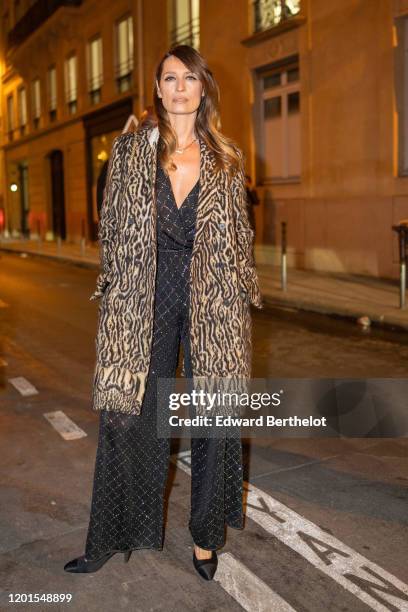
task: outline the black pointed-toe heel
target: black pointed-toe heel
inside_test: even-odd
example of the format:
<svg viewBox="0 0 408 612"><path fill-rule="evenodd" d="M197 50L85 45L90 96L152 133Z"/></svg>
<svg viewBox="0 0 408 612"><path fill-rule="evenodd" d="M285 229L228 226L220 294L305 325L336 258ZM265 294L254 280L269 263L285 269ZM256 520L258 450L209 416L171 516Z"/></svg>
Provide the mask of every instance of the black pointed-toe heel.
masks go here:
<svg viewBox="0 0 408 612"><path fill-rule="evenodd" d="M218 563L218 559L217 554L215 550L212 551L212 555L210 559L197 559L194 549L193 556L193 563L196 570L200 576L206 580L212 580L216 571Z"/></svg>
<svg viewBox="0 0 408 612"><path fill-rule="evenodd" d="M71 573L92 573L98 571L115 553L120 551L110 551L98 559L94 560L86 559L85 555L83 555L70 561L64 566L64 570ZM132 550L127 550L129 551L124 552L124 561L128 563Z"/></svg>

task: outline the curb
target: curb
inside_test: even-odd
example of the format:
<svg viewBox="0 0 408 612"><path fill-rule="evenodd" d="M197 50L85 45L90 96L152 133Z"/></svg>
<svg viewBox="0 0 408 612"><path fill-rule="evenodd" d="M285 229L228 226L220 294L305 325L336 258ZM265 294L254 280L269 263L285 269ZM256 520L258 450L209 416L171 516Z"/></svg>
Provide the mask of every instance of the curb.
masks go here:
<svg viewBox="0 0 408 612"><path fill-rule="evenodd" d="M318 314L328 317L340 319L353 324L361 329L364 329L357 323L357 319L363 316L368 316L371 321L371 327L378 329L394 332L408 332L408 324L392 318L386 315L380 315L366 311L358 311L339 307L335 309L324 304L303 300L300 298L287 299L269 295L264 295L263 300L266 309L289 308L296 310Z"/></svg>
<svg viewBox="0 0 408 612"><path fill-rule="evenodd" d="M386 315L379 315L374 312L354 310L344 307L339 307L334 308L322 303L305 300L299 297L288 298L263 294L264 310L280 308L284 307L306 312L314 313L333 318L339 318L350 323L357 325L357 318L364 316L368 316L371 321L371 327L395 332L396 331L408 332L408 321L404 323ZM54 254L34 252L28 251L22 248L12 248L0 244L0 251L19 254L26 253L30 256L54 260L63 263L68 263L79 267L98 270L100 265L99 261L88 261L78 258Z"/></svg>
<svg viewBox="0 0 408 612"><path fill-rule="evenodd" d="M75 265L79 267L83 267L93 269L99 269L99 262L88 261L80 258L65 256L67 255L61 255L46 253L34 252L21 248L13 248L2 245L0 245L0 251L4 251L10 253L14 253L18 254L25 253L30 256L35 257L50 259L57 261L61 263L67 263Z"/></svg>

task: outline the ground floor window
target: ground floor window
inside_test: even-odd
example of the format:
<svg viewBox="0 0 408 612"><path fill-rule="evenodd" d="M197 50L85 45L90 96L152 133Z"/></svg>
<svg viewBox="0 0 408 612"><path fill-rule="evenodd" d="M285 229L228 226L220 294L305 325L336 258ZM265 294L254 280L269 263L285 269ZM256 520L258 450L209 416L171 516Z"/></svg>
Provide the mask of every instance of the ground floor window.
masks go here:
<svg viewBox="0 0 408 612"><path fill-rule="evenodd" d="M299 66L296 60L283 65L272 66L257 73L257 93L258 149L261 160L261 169L262 181L265 183L298 181L301 174L301 158L300 93Z"/></svg>

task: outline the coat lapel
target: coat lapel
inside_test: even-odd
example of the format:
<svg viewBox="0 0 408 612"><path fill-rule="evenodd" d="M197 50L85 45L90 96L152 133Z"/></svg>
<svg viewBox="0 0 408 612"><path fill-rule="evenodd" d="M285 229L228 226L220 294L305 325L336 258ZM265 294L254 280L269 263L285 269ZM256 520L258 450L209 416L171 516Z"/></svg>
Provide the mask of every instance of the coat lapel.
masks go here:
<svg viewBox="0 0 408 612"><path fill-rule="evenodd" d="M193 256L204 235L204 230L211 218L211 214L214 207L215 199L217 191L214 154L208 147L204 141L200 138L200 183L196 222L196 231L192 255Z"/></svg>
<svg viewBox="0 0 408 612"><path fill-rule="evenodd" d="M217 176L215 172L215 161L213 153L202 139L200 139L200 177L199 194L197 207L196 226L196 230L192 255L193 256L203 237L204 230L211 218L211 214L216 196L217 190ZM157 126L150 130L148 138L151 147L150 170L150 179L152 192L154 193L156 174L156 165L157 145L159 137L159 130ZM154 215L156 213L156 207L154 203Z"/></svg>

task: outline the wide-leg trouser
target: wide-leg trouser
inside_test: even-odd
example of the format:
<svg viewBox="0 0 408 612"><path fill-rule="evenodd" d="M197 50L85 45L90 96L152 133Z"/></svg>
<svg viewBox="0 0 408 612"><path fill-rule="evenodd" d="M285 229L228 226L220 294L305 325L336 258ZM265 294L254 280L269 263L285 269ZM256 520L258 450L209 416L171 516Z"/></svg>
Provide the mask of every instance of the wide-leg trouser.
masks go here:
<svg viewBox="0 0 408 612"><path fill-rule="evenodd" d="M188 312L189 308L189 251L158 251L152 350L148 377L140 415L128 415L108 410L100 411L98 448L97 446L91 508L85 551L87 559L95 559L112 550L120 551L143 548L161 549L163 545L163 521L164 495L169 463L170 439L157 437L157 378L174 378L177 367L180 343L183 347L186 377L192 377L191 365ZM191 438L191 512L188 526L194 542L203 549L214 550L225 544L225 524L238 529L243 528L242 491L242 447L240 435L212 438Z"/></svg>

